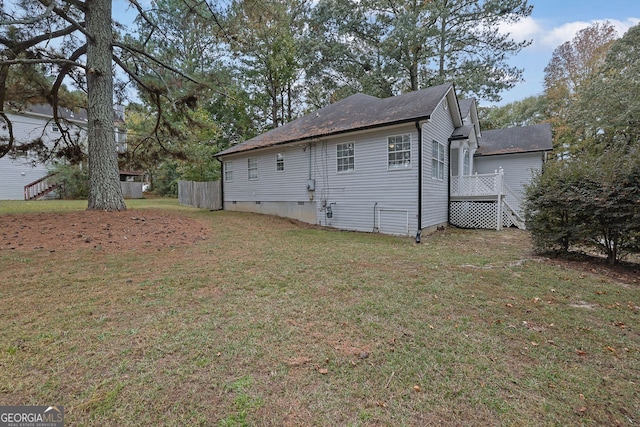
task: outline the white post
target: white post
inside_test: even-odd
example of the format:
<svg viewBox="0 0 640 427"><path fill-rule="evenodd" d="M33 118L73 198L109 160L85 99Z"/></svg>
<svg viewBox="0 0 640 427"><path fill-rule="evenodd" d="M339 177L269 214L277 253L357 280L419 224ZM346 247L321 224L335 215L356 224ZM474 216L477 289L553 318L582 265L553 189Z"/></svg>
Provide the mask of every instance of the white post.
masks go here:
<svg viewBox="0 0 640 427"><path fill-rule="evenodd" d="M501 168L500 171L496 171L496 179L497 201L497 210L496 227L497 231L502 229L502 172Z"/></svg>

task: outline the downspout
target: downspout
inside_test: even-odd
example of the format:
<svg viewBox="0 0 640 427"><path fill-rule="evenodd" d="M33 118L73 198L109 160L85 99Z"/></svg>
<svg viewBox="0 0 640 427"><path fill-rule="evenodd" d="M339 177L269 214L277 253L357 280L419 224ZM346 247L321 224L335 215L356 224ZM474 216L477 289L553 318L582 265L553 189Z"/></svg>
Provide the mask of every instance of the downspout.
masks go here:
<svg viewBox="0 0 640 427"><path fill-rule="evenodd" d="M373 208L373 225L372 232L376 232L377 231L376 228L376 210L378 202L375 202Z"/></svg>
<svg viewBox="0 0 640 427"><path fill-rule="evenodd" d="M423 182L422 147L423 143L422 138L422 128L418 119L415 123L417 129L418 137L418 211L417 218L418 228L415 239L415 243L420 243L421 239L422 221L422 200Z"/></svg>
<svg viewBox="0 0 640 427"><path fill-rule="evenodd" d="M448 152L446 153L448 161L447 162L448 167L447 174L448 185L447 186L447 223L450 224L451 222L451 158L450 160L451 154L451 137L448 141L447 148ZM460 174L459 170L457 174ZM460 168L460 165L457 166Z"/></svg>
<svg viewBox="0 0 640 427"><path fill-rule="evenodd" d="M311 180L312 178L312 142L310 141L308 145L309 153L309 162L308 175L308 179Z"/></svg>
<svg viewBox="0 0 640 427"><path fill-rule="evenodd" d="M217 159L220 164L220 170L221 174L220 175L220 182L221 210L224 210L224 164L222 160L218 157L215 158Z"/></svg>

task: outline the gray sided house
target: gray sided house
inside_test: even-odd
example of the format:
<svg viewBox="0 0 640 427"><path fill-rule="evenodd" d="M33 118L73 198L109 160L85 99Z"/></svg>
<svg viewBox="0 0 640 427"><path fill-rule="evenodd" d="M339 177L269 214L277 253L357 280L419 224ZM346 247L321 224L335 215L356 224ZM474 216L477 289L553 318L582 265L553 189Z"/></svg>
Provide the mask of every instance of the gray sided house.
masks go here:
<svg viewBox="0 0 640 427"><path fill-rule="evenodd" d="M452 84L444 84L419 91L382 99L358 93L216 154L223 165L223 209L253 212L288 217L315 224L348 230L419 236L422 231L450 223L452 194L450 186L453 177L462 178L476 174L473 168L481 138L474 101L462 101L464 115ZM470 195L460 193L460 202L466 204L477 202ZM480 203L498 203L498 194L492 200L482 193Z"/></svg>
<svg viewBox="0 0 640 427"><path fill-rule="evenodd" d="M38 194L46 195L56 188L46 181L49 170L54 164L50 161L43 161L31 150L27 151L16 149L21 146L39 140L47 147L52 147L61 136L61 130L53 119L53 112L52 107L43 105L35 105L22 110L13 110L6 108L5 112L12 124L15 141L13 150L0 159L0 200L15 200L30 199L32 195L30 186L33 185L33 195ZM64 108L59 108L58 113L70 134L79 134L81 139L85 139L87 118L84 112L76 113ZM0 118L0 137L6 138L8 134L6 124Z"/></svg>
<svg viewBox="0 0 640 427"><path fill-rule="evenodd" d="M4 111L12 124L15 141L13 149L6 155L0 159L0 200L31 200L56 196L58 185L49 179L51 170L55 165L54 160L42 160L34 150L24 150L19 147L39 141L48 148L52 148L62 138L62 131L67 131L82 146L86 146L87 122L86 110L77 112L64 108L58 108L58 115L61 120L60 126L53 120L53 108L48 105L32 105L20 110L12 109L6 106ZM124 107L116 106L114 113L114 132L118 153L126 149L126 130L124 126ZM0 118L0 138L8 138L7 125Z"/></svg>

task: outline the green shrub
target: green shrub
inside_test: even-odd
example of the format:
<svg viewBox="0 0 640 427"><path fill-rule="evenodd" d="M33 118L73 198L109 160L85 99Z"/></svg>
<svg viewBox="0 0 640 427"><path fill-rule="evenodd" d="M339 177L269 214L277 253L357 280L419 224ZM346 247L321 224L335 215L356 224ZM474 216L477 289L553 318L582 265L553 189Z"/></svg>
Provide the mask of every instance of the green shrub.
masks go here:
<svg viewBox="0 0 640 427"><path fill-rule="evenodd" d="M152 189L154 193L160 196L173 197L178 197L178 182L181 178L180 174L178 170L178 165L177 161L169 160L162 163L162 165L158 168L152 183Z"/></svg>
<svg viewBox="0 0 640 427"><path fill-rule="evenodd" d="M638 148L618 147L599 155L583 154L568 160L553 161L546 164L543 173L536 176L527 190L527 199L525 205L525 214L528 228L531 232L536 249L541 252L552 253L568 252L573 246L593 246L605 254L609 263L617 263L629 253L638 251L640 244L640 157Z"/></svg>
<svg viewBox="0 0 640 427"><path fill-rule="evenodd" d="M52 179L56 182L62 184L59 194L65 199L86 199L88 196L88 169L79 165L58 164L53 170L52 172L57 173Z"/></svg>

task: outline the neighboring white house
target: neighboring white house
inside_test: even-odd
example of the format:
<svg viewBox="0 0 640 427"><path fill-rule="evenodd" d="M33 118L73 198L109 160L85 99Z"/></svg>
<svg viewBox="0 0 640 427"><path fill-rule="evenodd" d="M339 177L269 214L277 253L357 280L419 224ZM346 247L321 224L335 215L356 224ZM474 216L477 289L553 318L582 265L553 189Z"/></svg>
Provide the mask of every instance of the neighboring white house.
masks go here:
<svg viewBox="0 0 640 427"><path fill-rule="evenodd" d="M13 111L6 109L5 113L11 122L15 140L12 151L0 159L0 200L19 200L35 198L43 196L53 187L45 181L54 164L53 160L43 161L32 151L23 151L16 148L25 144L29 144L36 140L41 140L45 146L51 148L61 137L61 130L54 120L52 107L45 105L35 105L23 110ZM86 147L87 121L86 111L74 112L65 108L59 108L58 115L62 119L61 123L77 140L80 145ZM114 129L118 152L126 152L126 131L124 127L124 112L122 108L116 108L115 112ZM8 132L6 124L0 118L0 137L8 137Z"/></svg>
<svg viewBox="0 0 640 427"><path fill-rule="evenodd" d="M227 210L248 211L294 218L307 222L348 230L371 231L389 234L420 236L421 231L450 223L454 193L450 185L452 181L476 175L475 163L481 162L479 153L483 142L474 101L458 101L453 84L445 84L399 96L381 99L361 94L351 96L216 154L223 164L223 208ZM460 203L504 204L502 187L489 199L485 191L477 200L462 192ZM492 173L494 184L500 181L501 173ZM551 148L550 133L549 140L538 143ZM506 171L509 166L506 162L503 167ZM492 224L496 226L495 215Z"/></svg>

